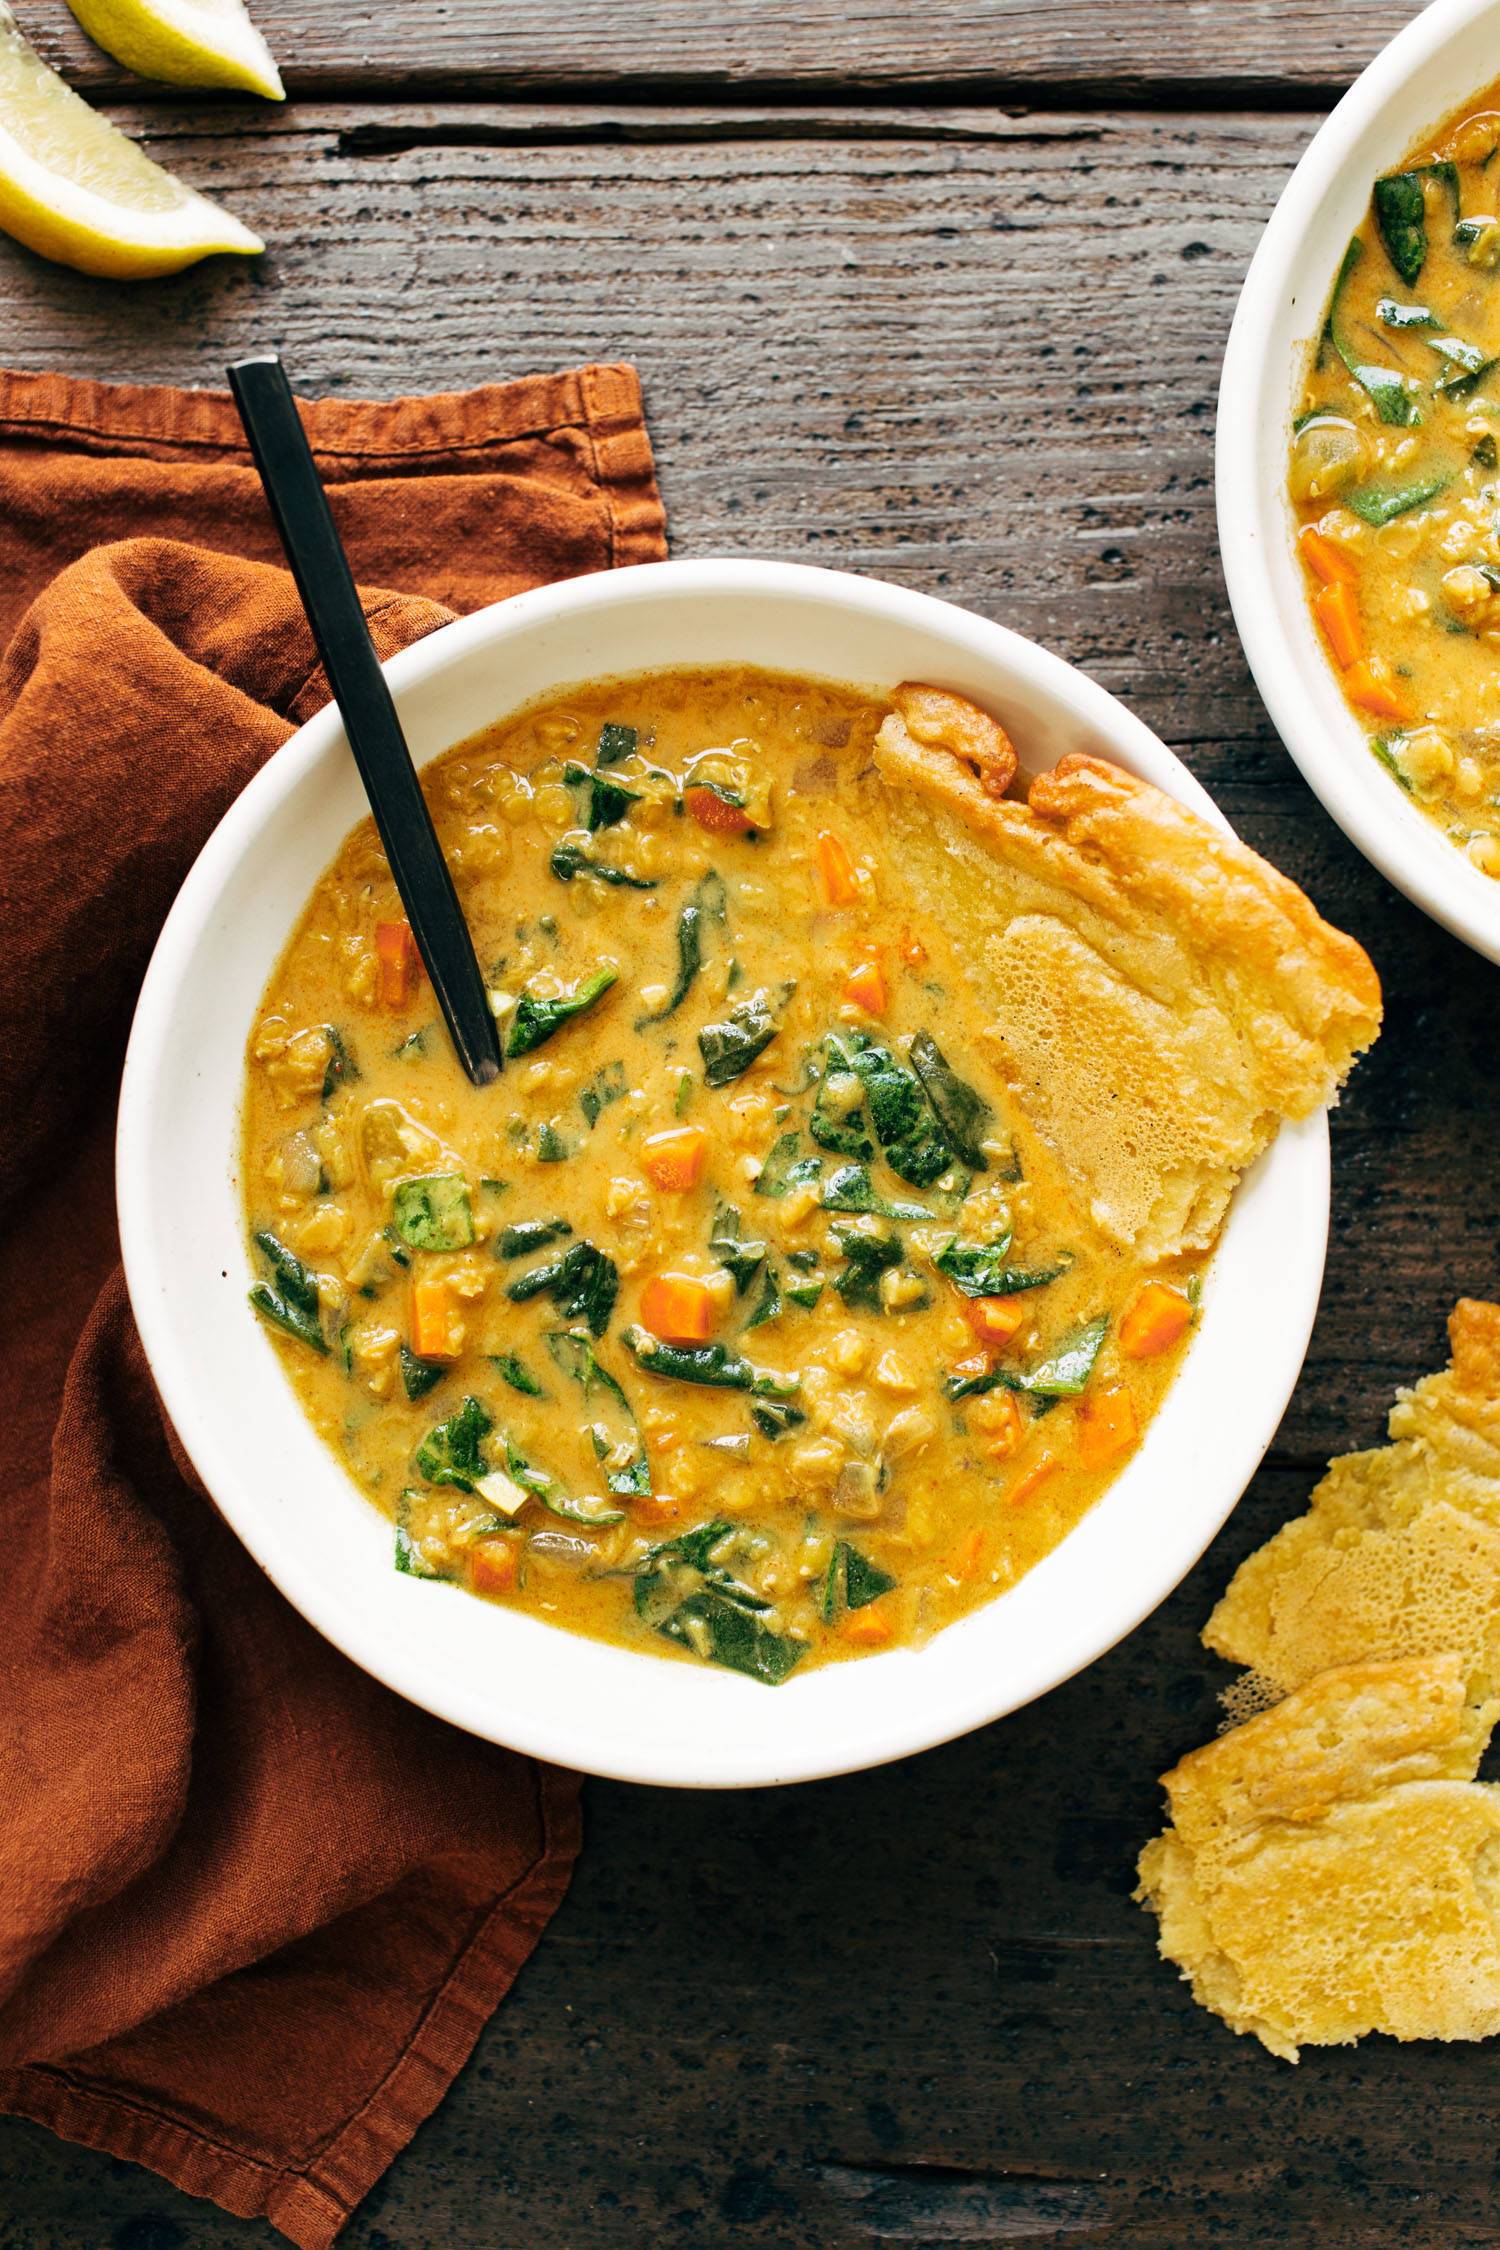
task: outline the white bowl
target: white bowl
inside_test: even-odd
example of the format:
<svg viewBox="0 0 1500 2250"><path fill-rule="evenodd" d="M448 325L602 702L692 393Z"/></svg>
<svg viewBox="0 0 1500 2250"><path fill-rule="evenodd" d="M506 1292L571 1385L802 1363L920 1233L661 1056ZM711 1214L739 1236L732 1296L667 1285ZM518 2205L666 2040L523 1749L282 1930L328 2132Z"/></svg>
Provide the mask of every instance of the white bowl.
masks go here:
<svg viewBox="0 0 1500 2250"><path fill-rule="evenodd" d="M1286 747L1338 825L1391 882L1446 928L1491 959L1500 960L1500 883L1480 873L1412 802L1370 751L1364 730L1343 698L1309 609L1286 480L1292 418L1309 347L1319 330L1342 254L1367 209L1372 185L1420 136L1485 89L1500 66L1500 0L1435 0L1372 61L1316 134L1276 206L1248 272L1233 323L1219 391L1216 451L1217 508L1221 550L1235 621L1263 700Z"/></svg>
<svg viewBox="0 0 1500 2250"><path fill-rule="evenodd" d="M1201 1323L1187 1359L1139 1454L1078 1528L1016 1587L924 1646L806 1672L771 1690L733 1674L613 1648L393 1571L391 1530L312 1432L246 1299L250 1273L237 1173L243 1047L270 970L315 881L365 807L337 715L330 707L299 730L243 792L204 847L166 921L140 997L125 1069L118 1134L118 1193L125 1266L134 1313L161 1396L190 1457L227 1520L289 1600L352 1659L412 1701L478 1734L574 1768L645 1782L708 1787L779 1782L862 1768L938 1743L1017 1708L1095 1658L1165 1598L1225 1520L1273 1436L1304 1356L1321 1284L1329 1201L1327 1128L1322 1116L1283 1133L1239 1191L1209 1278ZM915 675L969 695L1000 713L1033 772L1077 748L1104 753L1223 825L1210 800L1168 750L1112 697L1058 659L1004 629L924 596L840 573L729 560L640 566L524 594L438 631L385 666L415 757L422 763L518 705L576 680L680 664L743 661L882 688Z"/></svg>

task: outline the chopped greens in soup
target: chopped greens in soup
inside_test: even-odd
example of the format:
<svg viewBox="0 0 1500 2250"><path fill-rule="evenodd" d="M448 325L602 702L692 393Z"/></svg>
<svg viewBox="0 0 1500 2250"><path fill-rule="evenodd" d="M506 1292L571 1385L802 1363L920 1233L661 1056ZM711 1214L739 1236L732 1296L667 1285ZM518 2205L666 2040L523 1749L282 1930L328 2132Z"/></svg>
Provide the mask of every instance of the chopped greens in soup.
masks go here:
<svg viewBox="0 0 1500 2250"><path fill-rule="evenodd" d="M1015 1580L1069 1530L1130 1455L1172 1376L1194 1316L1201 1258L1149 1269L1103 1238L1003 1088L986 1022L943 927L891 854L871 746L887 705L857 691L736 668L588 684L503 722L430 766L423 779L488 980L506 1062L498 1085L470 1087L449 1049L372 826L357 828L322 881L271 980L249 1045L243 1172L261 1313L309 1416L392 1524L395 1566L415 1579L447 1581L586 1634L780 1683L798 1666L917 1641Z"/></svg>
<svg viewBox="0 0 1500 2250"><path fill-rule="evenodd" d="M1365 725L1373 755L1483 873L1500 877L1500 373L1500 90L1495 90L1373 184L1370 206L1341 263L1293 429L1289 481L1312 608L1351 705Z"/></svg>

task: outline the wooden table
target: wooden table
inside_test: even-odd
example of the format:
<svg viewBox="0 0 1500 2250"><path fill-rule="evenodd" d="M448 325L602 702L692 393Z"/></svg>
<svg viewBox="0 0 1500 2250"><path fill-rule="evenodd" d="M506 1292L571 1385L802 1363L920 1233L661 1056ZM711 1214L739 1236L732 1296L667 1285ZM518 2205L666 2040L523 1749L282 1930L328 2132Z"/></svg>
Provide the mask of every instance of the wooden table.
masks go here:
<svg viewBox="0 0 1500 2250"><path fill-rule="evenodd" d="M1500 2242L1495 2123L1500 2051L1371 2043L1284 2066L1194 2008L1129 1897L1136 1849L1158 1822L1157 1772L1214 1730L1220 1672L1196 1634L1236 1561L1302 1502L1329 1453L1377 1440L1393 1387L1438 1364L1455 1294L1500 1294L1500 1134L1495 1131L1497 976L1395 895L1329 824L1270 731L1233 633L1217 560L1211 475L1216 374L1238 287L1262 223L1322 110L1411 11L1406 0L1100 0L552 0L262 0L258 13L287 69L287 110L147 98L73 32L58 0L20 0L22 21L71 75L273 245L253 270L223 262L136 294L53 270L0 244L4 359L100 376L217 383L232 352L274 340L306 389L383 396L623 355L640 364L677 554L743 551L856 567L949 597L1042 639L1121 694L1195 768L1241 831L1367 944L1387 985L1389 1030L1334 1119L1335 1205L1326 1294L1304 1376L1267 1465L1209 1558L1128 1643L1037 1707L954 1746L872 1775L779 1793L716 1797L590 1786L587 1848L570 1897L455 2090L348 2229L349 2250L628 2250L1091 2242L1177 2250L1438 2250ZM0 2122L0 2250L175 2250L273 2240L129 2167Z"/></svg>

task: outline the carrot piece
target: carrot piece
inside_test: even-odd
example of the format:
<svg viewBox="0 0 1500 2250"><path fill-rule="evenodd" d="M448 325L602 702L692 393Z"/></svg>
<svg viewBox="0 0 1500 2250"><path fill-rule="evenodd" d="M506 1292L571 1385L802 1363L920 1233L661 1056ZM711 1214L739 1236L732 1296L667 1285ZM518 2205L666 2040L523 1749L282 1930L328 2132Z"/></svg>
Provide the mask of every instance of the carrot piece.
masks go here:
<svg viewBox="0 0 1500 2250"><path fill-rule="evenodd" d="M1315 526L1307 525L1299 535L1299 545L1305 560L1316 576L1326 584L1341 583L1352 586L1357 583L1359 574L1357 564L1334 543L1317 530Z"/></svg>
<svg viewBox="0 0 1500 2250"><path fill-rule="evenodd" d="M419 1359L457 1359L462 1349L463 1329L462 1316L446 1281L440 1274L419 1271L413 1273L410 1292L411 1349Z"/></svg>
<svg viewBox="0 0 1500 2250"><path fill-rule="evenodd" d="M658 1188L670 1192L683 1192L697 1185L703 1176L708 1154L708 1135L702 1127L686 1125L665 1129L650 1136L642 1144L640 1161L643 1169Z"/></svg>
<svg viewBox="0 0 1500 2250"><path fill-rule="evenodd" d="M1029 1463L1019 1472L1006 1497L1011 1504L1019 1504L1030 1497L1059 1465L1056 1455L1046 1448L1040 1448Z"/></svg>
<svg viewBox="0 0 1500 2250"><path fill-rule="evenodd" d="M683 803L687 812L702 828L711 833L730 835L744 834L752 831L756 824L747 810L729 803L713 789L699 786L686 789L683 794Z"/></svg>
<svg viewBox="0 0 1500 2250"><path fill-rule="evenodd" d="M640 1311L643 1322L662 1341L685 1344L708 1342L715 1326L716 1306L713 1292L700 1280L693 1277L667 1274L653 1277L642 1292Z"/></svg>
<svg viewBox="0 0 1500 2250"><path fill-rule="evenodd" d="M1193 1320L1193 1307L1185 1293L1154 1278L1143 1283L1122 1316L1117 1334L1118 1347L1127 1357L1147 1358L1166 1350L1180 1338Z"/></svg>
<svg viewBox="0 0 1500 2250"><path fill-rule="evenodd" d="M629 1503L632 1518L648 1525L664 1524L675 1520L682 1514L682 1501L670 1494L653 1493L636 1497Z"/></svg>
<svg viewBox="0 0 1500 2250"><path fill-rule="evenodd" d="M888 994L884 972L878 960L870 959L859 964L851 973L845 985L844 997L871 1016L881 1016L888 1005Z"/></svg>
<svg viewBox="0 0 1500 2250"><path fill-rule="evenodd" d="M512 1591L518 1578L519 1558L517 1543L500 1536L475 1543L469 1554L469 1581L473 1590L482 1595L502 1595Z"/></svg>
<svg viewBox="0 0 1500 2250"><path fill-rule="evenodd" d="M1348 664L1344 677L1345 692L1353 703L1379 716L1400 721L1410 719L1411 712L1404 698L1387 680L1377 675L1368 661L1362 659Z"/></svg>
<svg viewBox="0 0 1500 2250"><path fill-rule="evenodd" d="M895 1620L883 1603L875 1603L848 1613L842 1623L841 1631L845 1640L859 1647L870 1648L888 1645L894 1636Z"/></svg>
<svg viewBox="0 0 1500 2250"><path fill-rule="evenodd" d="M1336 582L1324 586L1313 602L1314 611L1340 667L1347 668L1363 655L1364 640L1357 600L1351 584Z"/></svg>
<svg viewBox="0 0 1500 2250"><path fill-rule="evenodd" d="M1012 1341L1026 1322L1026 1310L1020 1297L966 1299L962 1308L965 1318L980 1341L995 1346L1002 1346Z"/></svg>
<svg viewBox="0 0 1500 2250"><path fill-rule="evenodd" d="M1133 1399L1126 1385L1115 1383L1085 1395L1078 1407L1076 1421L1078 1454L1081 1465L1090 1470L1104 1466L1131 1451L1139 1439L1139 1424Z"/></svg>
<svg viewBox="0 0 1500 2250"><path fill-rule="evenodd" d="M850 904L857 896L857 886L853 864L845 846L835 834L825 831L817 836L817 860L826 902L830 907Z"/></svg>
<svg viewBox="0 0 1500 2250"><path fill-rule="evenodd" d="M902 931L901 951L903 960L910 966L919 967L925 964L928 958L927 948L908 928Z"/></svg>
<svg viewBox="0 0 1500 2250"><path fill-rule="evenodd" d="M955 1547L947 1558L945 1566L947 1574L960 1580L967 1580L977 1573L984 1547L984 1532L982 1526L974 1526Z"/></svg>
<svg viewBox="0 0 1500 2250"><path fill-rule="evenodd" d="M419 957L413 933L406 921L378 923L375 933L377 960L377 987L380 1006L393 1009L403 1009L412 997L419 965Z"/></svg>
<svg viewBox="0 0 1500 2250"><path fill-rule="evenodd" d="M1019 1449L1025 1435L1025 1422L1018 1401L1012 1393L1004 1392L995 1396L986 1450L992 1459L1003 1460L1012 1457Z"/></svg>

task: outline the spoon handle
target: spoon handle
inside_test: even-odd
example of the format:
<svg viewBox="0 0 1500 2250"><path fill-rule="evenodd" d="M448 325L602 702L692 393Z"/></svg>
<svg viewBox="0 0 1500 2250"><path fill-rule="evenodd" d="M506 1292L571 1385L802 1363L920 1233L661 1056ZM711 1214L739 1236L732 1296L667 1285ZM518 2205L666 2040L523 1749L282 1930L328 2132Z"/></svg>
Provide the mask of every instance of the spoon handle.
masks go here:
<svg viewBox="0 0 1500 2250"><path fill-rule="evenodd" d="M412 931L459 1059L473 1084L490 1084L501 1070L501 1048L473 943L366 623L352 573L280 358L269 354L232 364L227 375L265 495L336 701Z"/></svg>

